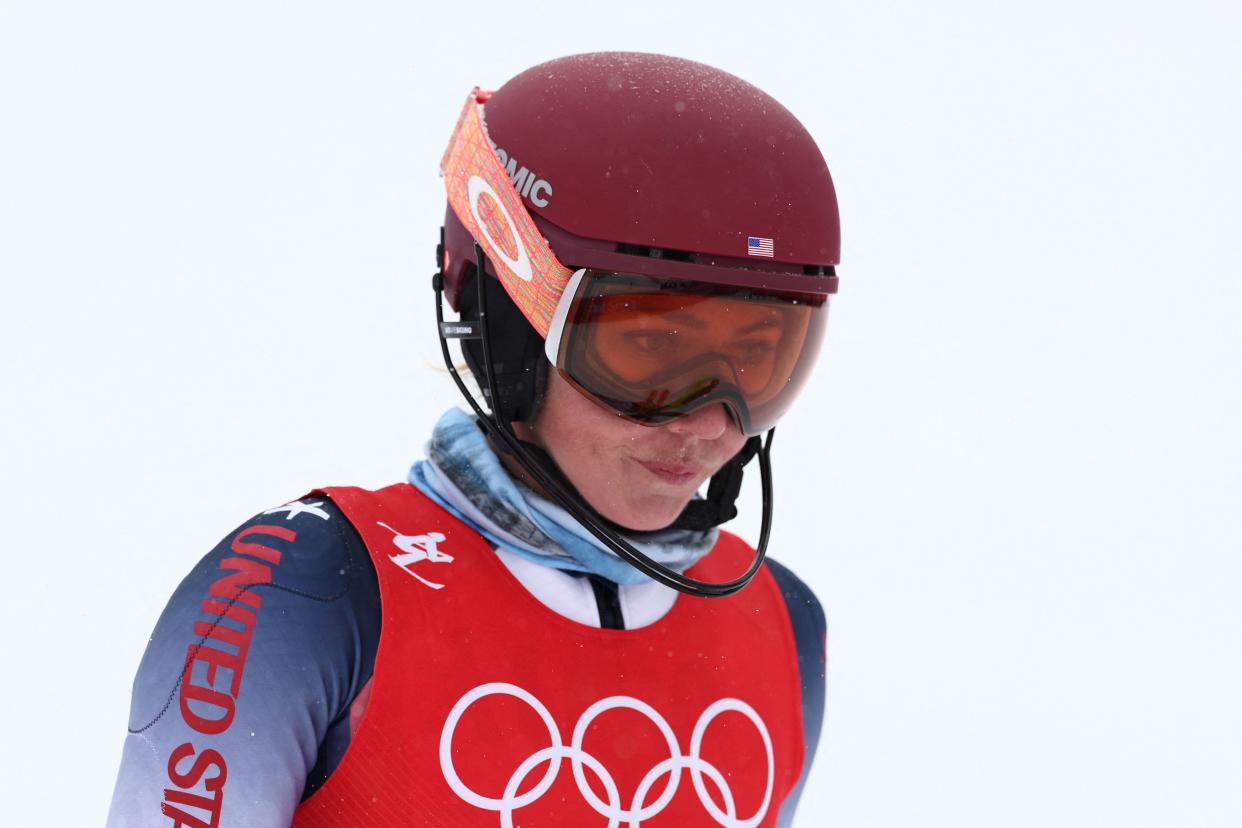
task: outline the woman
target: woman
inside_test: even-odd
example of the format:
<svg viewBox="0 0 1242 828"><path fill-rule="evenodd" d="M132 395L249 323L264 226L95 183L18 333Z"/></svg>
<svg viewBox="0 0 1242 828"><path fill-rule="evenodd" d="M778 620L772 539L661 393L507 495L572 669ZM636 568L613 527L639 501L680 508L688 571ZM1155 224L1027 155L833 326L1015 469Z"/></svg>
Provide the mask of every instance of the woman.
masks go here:
<svg viewBox="0 0 1242 828"><path fill-rule="evenodd" d="M224 539L183 582L160 618L135 681L131 722L108 825L211 826L364 825L789 825L818 737L823 705L824 620L816 599L788 570L762 558L771 518L770 431L798 393L819 349L839 251L837 207L829 173L812 139L787 110L750 84L708 66L651 54L601 53L558 59L521 73L495 93L470 93L442 163L449 201L433 286L460 314L440 326L446 360L474 413L446 413L407 482L374 492L331 487L259 514ZM734 516L744 465L757 456L763 479L764 525L758 553L717 527ZM448 344L458 338L483 401L460 380Z"/></svg>

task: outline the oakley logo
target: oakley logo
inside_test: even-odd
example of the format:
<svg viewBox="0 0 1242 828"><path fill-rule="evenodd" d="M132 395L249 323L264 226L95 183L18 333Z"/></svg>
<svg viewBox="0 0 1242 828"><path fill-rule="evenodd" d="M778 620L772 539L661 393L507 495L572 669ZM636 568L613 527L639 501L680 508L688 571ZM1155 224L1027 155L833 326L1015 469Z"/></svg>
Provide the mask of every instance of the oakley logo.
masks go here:
<svg viewBox="0 0 1242 828"><path fill-rule="evenodd" d="M472 175L467 183L470 208L480 233L490 245L492 256L505 263L516 276L526 282L530 282L534 276L529 255L516 228L516 224L496 192L484 179L477 175ZM504 230L508 231L516 241L517 257L512 257L506 252L504 242L493 237L491 228L480 212L479 201L484 194L492 200L492 206L505 221Z"/></svg>
<svg viewBox="0 0 1242 828"><path fill-rule="evenodd" d="M756 711L740 699L726 698L713 702L700 715L692 730L687 752L683 754L676 734L659 712L645 702L629 696L610 696L588 706L575 723L569 745L564 744L557 724L546 707L533 694L511 683L486 683L467 692L452 708L442 729L439 747L441 768L446 781L459 798L480 809L498 813L501 828L513 828L513 812L541 798L555 782L564 759L568 759L579 794L611 827L624 823L634 828L662 813L678 792L685 771L689 771L690 781L701 806L716 824L728 828L754 828L762 821L770 805L775 778L774 753L768 729ZM482 795L463 782L454 765L453 735L462 716L476 701L494 695L510 696L525 702L542 721L548 736L548 746L535 751L511 772L500 799ZM669 756L653 765L643 776L626 809L615 778L600 759L583 749L583 741L593 721L606 712L619 709L637 712L655 725L667 746ZM748 719L763 742L767 763L747 762L743 767L767 767L764 798L753 815L739 818L728 775L700 756L705 732L720 714L732 711ZM520 793L526 779L542 765L548 766L537 783ZM585 775L588 769L601 785L593 787ZM661 779L666 779L658 795L650 795ZM605 792L606 801L596 794L599 787Z"/></svg>
<svg viewBox="0 0 1242 828"><path fill-rule="evenodd" d="M432 589L441 589L444 585L431 582L419 575L411 568L413 564L421 562L438 563L450 563L454 560L452 556L439 550L437 544L444 541L445 537L442 533L434 532L425 535L409 536L403 535L383 522L376 523L394 534L393 543L402 553L388 556L394 563L415 578Z"/></svg>
<svg viewBox="0 0 1242 828"><path fill-rule="evenodd" d="M549 198L552 194L552 185L524 166L519 168L516 159L509 157L507 151L492 144L497 156L514 186L523 197L528 197L535 206L546 207L549 199L541 194L545 193Z"/></svg>

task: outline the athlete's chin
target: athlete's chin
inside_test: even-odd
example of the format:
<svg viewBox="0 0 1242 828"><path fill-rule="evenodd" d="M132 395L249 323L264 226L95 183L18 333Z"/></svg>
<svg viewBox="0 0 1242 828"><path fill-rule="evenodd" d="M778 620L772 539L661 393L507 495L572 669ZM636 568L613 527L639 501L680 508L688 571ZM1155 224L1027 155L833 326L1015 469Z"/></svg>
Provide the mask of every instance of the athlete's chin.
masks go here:
<svg viewBox="0 0 1242 828"><path fill-rule="evenodd" d="M629 530L641 532L656 531L668 528L677 518L690 500L690 496L664 497L654 496L644 498L639 502L619 505L604 514L609 520Z"/></svg>
<svg viewBox="0 0 1242 828"><path fill-rule="evenodd" d="M707 473L703 468L692 469L689 473L681 468L646 468L641 462L628 463L617 477L618 483L608 493L607 508L598 510L613 523L633 531L644 532L666 529L678 518L705 480Z"/></svg>

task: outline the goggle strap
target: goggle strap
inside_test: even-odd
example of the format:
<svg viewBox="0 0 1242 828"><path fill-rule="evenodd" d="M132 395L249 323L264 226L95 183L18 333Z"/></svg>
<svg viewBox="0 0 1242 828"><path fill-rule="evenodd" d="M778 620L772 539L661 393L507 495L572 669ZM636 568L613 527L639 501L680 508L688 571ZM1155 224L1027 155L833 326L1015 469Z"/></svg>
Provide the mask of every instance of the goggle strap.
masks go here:
<svg viewBox="0 0 1242 828"><path fill-rule="evenodd" d="M481 105L488 96L476 87L467 98L441 161L441 171L449 204L457 218L473 238L484 243L496 275L522 313L541 336L545 335L555 307L571 271L559 262L525 206L505 167L501 163L487 134Z"/></svg>

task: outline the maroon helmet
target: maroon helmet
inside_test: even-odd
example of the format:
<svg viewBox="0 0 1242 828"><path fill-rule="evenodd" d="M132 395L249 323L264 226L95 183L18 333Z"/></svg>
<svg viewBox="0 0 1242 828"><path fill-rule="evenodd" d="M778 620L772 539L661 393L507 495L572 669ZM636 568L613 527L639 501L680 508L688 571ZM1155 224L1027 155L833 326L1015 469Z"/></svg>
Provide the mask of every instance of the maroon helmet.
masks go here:
<svg viewBox="0 0 1242 828"><path fill-rule="evenodd" d="M563 57L531 68L511 79L485 101L487 132L530 214L561 262L565 265L774 289L805 289L811 275L818 291L835 292L840 250L839 214L832 179L821 152L802 124L782 105L756 87L726 72L690 60L644 53L608 52ZM464 268L473 263L473 239L450 208L445 216L446 292L454 307Z"/></svg>

